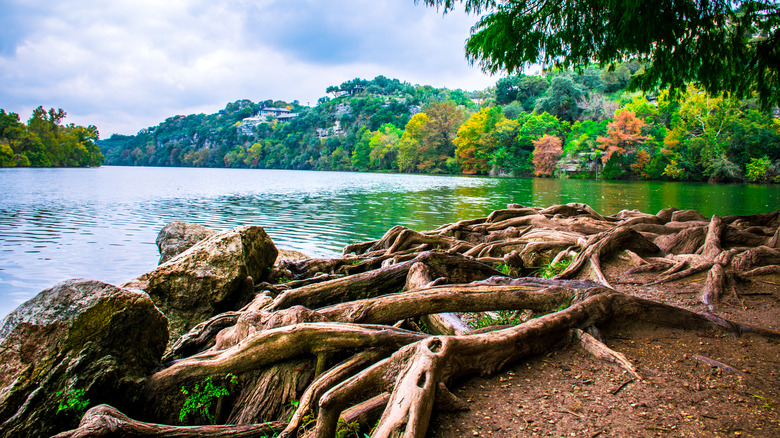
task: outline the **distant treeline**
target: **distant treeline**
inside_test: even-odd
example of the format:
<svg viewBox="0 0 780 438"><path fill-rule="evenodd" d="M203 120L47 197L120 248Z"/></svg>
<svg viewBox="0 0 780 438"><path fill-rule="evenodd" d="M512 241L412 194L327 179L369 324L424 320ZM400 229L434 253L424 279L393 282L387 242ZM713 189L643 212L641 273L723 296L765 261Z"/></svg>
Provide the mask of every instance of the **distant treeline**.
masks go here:
<svg viewBox="0 0 780 438"><path fill-rule="evenodd" d="M780 182L780 120L760 110L755 101L739 101L722 96L713 97L692 86L676 97L662 91L651 97L625 91L633 75L642 73L642 65L631 62L602 69L589 67L579 71L553 71L541 76L512 76L500 79L493 88L475 92L412 85L381 76L372 80L356 79L326 89L327 94L313 107L273 100L255 103L247 99L231 103L217 114L176 116L131 136L115 135L98 143L109 164L124 165L218 167L372 171L525 176L708 181ZM274 111L282 117L261 116Z"/></svg>
<svg viewBox="0 0 780 438"><path fill-rule="evenodd" d="M67 114L61 109L56 110L52 109L46 110L42 107L37 107L26 124L21 122L18 114L0 109L0 167L85 167L100 166L104 158L97 145L98 131L95 126L82 127L73 124L61 125Z"/></svg>

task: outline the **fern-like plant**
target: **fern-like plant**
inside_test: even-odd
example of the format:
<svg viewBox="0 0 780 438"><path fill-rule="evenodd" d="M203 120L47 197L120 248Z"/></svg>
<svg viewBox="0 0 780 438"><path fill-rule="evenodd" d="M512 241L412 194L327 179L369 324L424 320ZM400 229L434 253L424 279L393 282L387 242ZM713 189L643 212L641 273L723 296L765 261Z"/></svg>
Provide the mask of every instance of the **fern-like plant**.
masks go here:
<svg viewBox="0 0 780 438"><path fill-rule="evenodd" d="M210 376L204 380L202 387L199 383L192 390L182 387L181 392L187 396L181 409L179 418L182 423L187 416L191 415L201 419L208 424L215 424L216 420L212 412L212 408L215 402L221 397L229 395L229 390L221 386L214 385ZM234 385L237 381L237 377L232 374L227 374L225 380Z"/></svg>

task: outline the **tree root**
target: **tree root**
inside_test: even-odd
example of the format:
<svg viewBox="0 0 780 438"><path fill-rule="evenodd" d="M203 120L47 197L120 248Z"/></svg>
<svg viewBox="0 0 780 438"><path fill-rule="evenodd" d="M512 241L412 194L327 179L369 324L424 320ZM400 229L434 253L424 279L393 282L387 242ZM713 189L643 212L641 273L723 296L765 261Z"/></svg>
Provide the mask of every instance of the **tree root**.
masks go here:
<svg viewBox="0 0 780 438"><path fill-rule="evenodd" d="M637 380L643 380L633 365L624 355L611 349L588 333L580 329L573 329L574 338L578 340L579 344L582 348L593 356L598 359L616 363L630 374Z"/></svg>
<svg viewBox="0 0 780 438"><path fill-rule="evenodd" d="M261 438L280 431L284 428L285 422L273 422L260 424L242 425L183 426L173 426L143 422L131 419L114 408L108 405L98 405L88 410L81 420L79 428L58 434L54 438L78 438L117 437L121 438L142 437L176 438L181 437L215 437Z"/></svg>
<svg viewBox="0 0 780 438"><path fill-rule="evenodd" d="M590 238L585 248L566 269L555 277L561 279L572 278L588 264L589 264L598 282L611 288L601 269L601 258L627 248L639 253L653 253L661 251L658 247L637 232L629 228L618 227L618 228L598 234Z"/></svg>
<svg viewBox="0 0 780 438"><path fill-rule="evenodd" d="M247 425L174 427L131 420L111 407L99 406L88 412L79 428L61 436L261 436L281 432L281 437L334 437L340 420L367 424L382 413L372 437L425 436L432 409L462 409L468 407L446 388L454 379L477 374L489 375L528 356L546 352L574 336L593 356L617 363L636 380L642 376L625 356L608 348L594 327L615 323L662 325L687 330L726 330L735 334L749 333L779 339L779 332L729 321L709 312L703 314L614 291L607 276L667 271L655 278L643 277L644 286L664 284L709 270L700 298L713 311L732 281L780 273L780 213L707 219L695 212L666 209L654 215L629 210L605 217L581 203L543 209L511 205L484 218L470 219L420 233L401 226L392 228L381 239L346 246L342 259L314 259L286 264L289 275L297 279L285 285L255 285L255 290L269 289L240 311L225 313L203 323L179 341L165 359L184 358L154 373L144 381L145 420L175 419L183 400L180 388L230 373L237 374L241 391L222 401L228 414L218 416ZM457 312L502 311L531 312L537 317L515 325L496 326L474 331L446 320ZM577 251L572 263L554 279L512 278L475 259L512 267L512 274L531 271L531 261L557 259ZM435 335L398 328L416 326L424 320L430 332L447 332L455 335ZM301 400L291 417L291 399ZM262 425L260 419L290 420ZM598 283L574 278L593 277ZM631 263L616 262L618 255Z"/></svg>

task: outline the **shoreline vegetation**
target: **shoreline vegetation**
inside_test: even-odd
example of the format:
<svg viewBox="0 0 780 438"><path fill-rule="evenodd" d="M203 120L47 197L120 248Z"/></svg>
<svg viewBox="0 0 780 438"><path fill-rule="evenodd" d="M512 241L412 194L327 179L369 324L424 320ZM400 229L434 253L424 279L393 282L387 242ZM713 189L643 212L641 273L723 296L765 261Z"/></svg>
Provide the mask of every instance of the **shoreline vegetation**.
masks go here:
<svg viewBox="0 0 780 438"><path fill-rule="evenodd" d="M500 78L494 87L471 92L411 84L382 76L369 80L357 78L326 89L328 94L311 107L298 102L238 100L215 114L178 115L131 135L115 135L97 142L109 165L247 168L552 177L604 179L771 183L780 183L780 122L775 111L761 111L756 99L738 100L721 95L711 96L691 85L673 98L667 90L644 94L626 91L628 84L645 70L637 61L603 67L588 66L578 71L551 70L536 76L517 75Z"/></svg>
<svg viewBox="0 0 780 438"><path fill-rule="evenodd" d="M62 124L67 114L61 109L56 110L52 108L47 111L40 105L33 112L26 124L22 123L18 114L0 109L0 168L9 167L96 167L102 164L104 157L96 143L99 137L98 129L92 125L86 127L73 124Z"/></svg>
<svg viewBox="0 0 780 438"><path fill-rule="evenodd" d="M162 256L159 267L118 287L91 280L73 279L44 291L8 315L0 329L0 436L97 437L122 431L123 436L234 436L301 437L424 436L431 425L445 436L460 436L495 420L503 434L543 433L560 436L587 426L634 436L656 428L695 434L705 427L688 419L706 417L709 432L732 435L734 420L743 434L780 433L774 402L780 399L774 367L780 330L776 316L780 274L780 211L744 216L706 217L693 210L664 209L655 214L627 210L605 217L583 203L535 208L512 204L485 217L468 219L420 232L396 225L377 240L346 245L342 257L323 259L277 249L262 227L244 226L218 233L193 224L169 223L156 240ZM460 396L459 382L474 376L494 376L508 367L567 351L580 351L589 365L567 370L588 390L571 391L572 380L562 388L567 395L587 397L587 405L559 399L533 382L550 382L541 369L514 385L515 370L498 378L500 396L488 397L490 409L507 409L498 401L514 396L518 407L498 421L476 411L470 423L441 420L442 415L469 415L472 399ZM712 351L680 350L706 366L699 369L661 355L657 348L633 349L649 332L670 350L691 344L712 346ZM675 400L687 415L670 408L668 417L622 414L605 421L599 410L645 409L634 402L643 394L649 404ZM538 420L513 421L528 406ZM735 403L749 393L756 400ZM599 379L612 374L612 383Z"/></svg>

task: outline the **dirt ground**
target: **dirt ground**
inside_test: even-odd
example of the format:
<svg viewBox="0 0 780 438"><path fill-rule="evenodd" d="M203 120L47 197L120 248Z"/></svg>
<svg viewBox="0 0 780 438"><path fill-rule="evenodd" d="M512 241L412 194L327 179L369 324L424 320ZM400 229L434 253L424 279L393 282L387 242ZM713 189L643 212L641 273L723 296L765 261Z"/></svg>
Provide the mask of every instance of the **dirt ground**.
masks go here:
<svg viewBox="0 0 780 438"><path fill-rule="evenodd" d="M601 327L606 344L632 361L643 378L639 382L616 365L597 360L576 346L565 344L556 346L546 355L515 364L492 376L471 378L451 384L452 391L468 403L470 410L452 413L435 412L428 433L429 437L528 437L532 436L579 437L780 437L780 341L749 334L737 337L718 330L691 331L638 324L625 324L621 326ZM735 285L738 297L730 293L714 311L719 316L745 324L780 331L780 276L774 275ZM666 285L648 287L641 285L650 277L630 277L607 271L608 279L620 278L612 285L618 290L699 311L708 310L698 299L706 273Z"/></svg>

